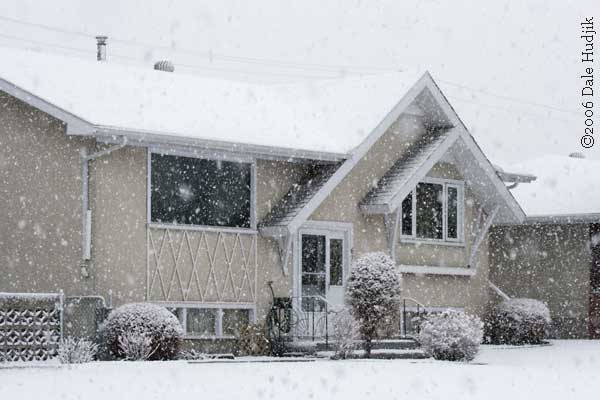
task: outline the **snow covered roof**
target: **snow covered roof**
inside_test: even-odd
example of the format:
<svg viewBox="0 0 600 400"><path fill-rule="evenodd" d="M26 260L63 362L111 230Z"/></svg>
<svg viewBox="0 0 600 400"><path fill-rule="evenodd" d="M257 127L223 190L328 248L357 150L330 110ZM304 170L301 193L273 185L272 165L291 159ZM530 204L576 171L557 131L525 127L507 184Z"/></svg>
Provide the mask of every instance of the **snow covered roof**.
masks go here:
<svg viewBox="0 0 600 400"><path fill-rule="evenodd" d="M526 172L537 176L536 180L530 183L521 183L511 191L525 212L528 218L532 217L553 216L572 216L588 214L597 214L600 218L600 183L598 179L598 171L600 171L600 161L555 155L549 155L519 163L506 169Z"/></svg>
<svg viewBox="0 0 600 400"><path fill-rule="evenodd" d="M334 164L324 165L317 168L294 185L261 222L260 226L284 226L291 221L325 184L337 170L341 164Z"/></svg>
<svg viewBox="0 0 600 400"><path fill-rule="evenodd" d="M19 89L91 125L93 133L103 132L115 135L116 131L146 133L152 137L163 136L173 138L213 141L346 155L359 145L376 127L423 74L422 72L402 72L356 78L352 77L290 84L251 84L173 72L154 71L151 65L145 68L71 57L5 48L0 48L0 58L7 61L0 65L0 89L14 94Z"/></svg>
<svg viewBox="0 0 600 400"><path fill-rule="evenodd" d="M376 186L364 198L361 203L361 208L366 212L379 210L380 207L384 207L385 212L389 212L395 209L392 204L401 190L410 180L415 174L418 169L422 167L427 159L432 157L435 152L443 146L446 142L448 147L457 135L454 130L450 129L430 135L424 135L409 147L406 152L383 176L378 182ZM402 201L405 195L398 199ZM423 174L428 173L426 169Z"/></svg>

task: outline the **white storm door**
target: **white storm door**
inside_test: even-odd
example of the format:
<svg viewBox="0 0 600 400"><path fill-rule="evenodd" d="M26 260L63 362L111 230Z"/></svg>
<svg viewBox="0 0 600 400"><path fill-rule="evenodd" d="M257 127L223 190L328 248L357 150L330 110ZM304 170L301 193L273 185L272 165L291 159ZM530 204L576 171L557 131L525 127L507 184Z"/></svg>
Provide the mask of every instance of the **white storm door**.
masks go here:
<svg viewBox="0 0 600 400"><path fill-rule="evenodd" d="M324 298L328 304L328 308L341 309L344 303L344 291L345 275L347 270L348 256L345 232L311 231L302 231L300 241L301 247L300 274L302 306L302 311L325 311Z"/></svg>

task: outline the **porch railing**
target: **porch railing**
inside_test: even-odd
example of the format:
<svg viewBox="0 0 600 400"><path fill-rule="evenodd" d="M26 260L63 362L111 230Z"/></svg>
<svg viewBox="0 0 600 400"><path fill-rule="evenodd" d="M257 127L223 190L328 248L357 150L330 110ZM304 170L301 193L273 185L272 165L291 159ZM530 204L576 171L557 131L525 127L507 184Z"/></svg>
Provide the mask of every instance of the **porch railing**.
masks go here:
<svg viewBox="0 0 600 400"><path fill-rule="evenodd" d="M420 322L422 318L427 312L427 308L422 304L416 300L411 298L404 298L401 303L400 308L400 316L399 320L400 324L399 328L400 336L405 337L414 337L418 335L420 331Z"/></svg>

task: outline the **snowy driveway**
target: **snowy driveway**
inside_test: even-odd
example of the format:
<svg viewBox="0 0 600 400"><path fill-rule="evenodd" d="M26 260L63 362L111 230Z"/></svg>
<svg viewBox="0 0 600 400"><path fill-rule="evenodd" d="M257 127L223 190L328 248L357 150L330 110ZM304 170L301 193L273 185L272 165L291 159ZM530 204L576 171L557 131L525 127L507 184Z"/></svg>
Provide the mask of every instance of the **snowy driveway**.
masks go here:
<svg viewBox="0 0 600 400"><path fill-rule="evenodd" d="M103 400L138 399L228 399L327 399L434 399L455 400L472 399L493 400L542 399L547 400L588 399L597 398L600 388L598 381L600 374L600 341L556 341L553 346L529 348L499 348L485 345L473 364L441 362L430 360L372 360L259 363L241 363L189 364L183 361L135 363L124 362L94 363L70 367L0 368L0 399L70 399Z"/></svg>

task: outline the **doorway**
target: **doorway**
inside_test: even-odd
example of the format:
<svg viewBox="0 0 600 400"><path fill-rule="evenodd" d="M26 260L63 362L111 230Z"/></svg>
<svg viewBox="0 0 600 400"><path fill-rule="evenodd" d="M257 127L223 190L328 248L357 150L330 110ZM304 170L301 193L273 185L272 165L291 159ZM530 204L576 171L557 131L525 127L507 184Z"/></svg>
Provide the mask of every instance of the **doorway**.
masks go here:
<svg viewBox="0 0 600 400"><path fill-rule="evenodd" d="M306 320L302 324L307 331L307 336L322 336L325 329L332 329L331 315L344 308L344 300L345 284L349 270L351 249L352 225L348 224L326 222L312 223L306 223L299 232L296 282L296 311ZM299 336L303 336L300 331Z"/></svg>

